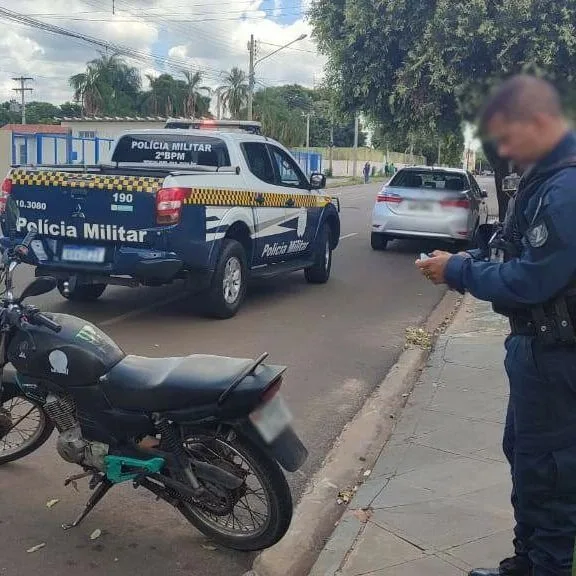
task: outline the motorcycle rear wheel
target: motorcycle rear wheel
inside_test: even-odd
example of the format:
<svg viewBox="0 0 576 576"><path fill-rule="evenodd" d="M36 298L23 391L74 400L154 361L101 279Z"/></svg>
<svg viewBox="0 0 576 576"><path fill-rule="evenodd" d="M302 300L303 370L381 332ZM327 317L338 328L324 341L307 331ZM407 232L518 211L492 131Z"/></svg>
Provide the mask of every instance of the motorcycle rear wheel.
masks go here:
<svg viewBox="0 0 576 576"><path fill-rule="evenodd" d="M51 435L54 429L54 425L44 411L42 405L29 398L22 396L16 396L6 400L0 399L0 465L18 460L30 454L42 446Z"/></svg>
<svg viewBox="0 0 576 576"><path fill-rule="evenodd" d="M204 435L190 434L184 442L184 447L198 458L198 452L189 446L202 446L212 456L202 459L216 465L218 461L227 471L231 470L230 465L243 469L247 475L241 493L237 493L234 499L235 503L230 514L222 513L216 514L203 508L201 503L197 506L182 501L176 508L200 531L215 542L225 547L242 551L256 551L268 548L278 542L287 532L292 518L293 508L291 492L284 475L278 464L272 460L258 447L244 437L230 431L226 436ZM251 502L258 503L264 506L265 513L251 509ZM255 478L260 486L260 490L255 490L248 483L250 477Z"/></svg>

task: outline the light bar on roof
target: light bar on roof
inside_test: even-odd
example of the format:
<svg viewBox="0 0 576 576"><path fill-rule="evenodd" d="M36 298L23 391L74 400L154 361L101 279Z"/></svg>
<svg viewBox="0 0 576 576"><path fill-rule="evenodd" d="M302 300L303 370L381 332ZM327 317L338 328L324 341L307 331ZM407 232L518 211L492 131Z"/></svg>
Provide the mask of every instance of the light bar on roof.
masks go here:
<svg viewBox="0 0 576 576"><path fill-rule="evenodd" d="M236 131L247 132L253 134L261 134L261 123L254 121L220 120L204 119L200 120L190 119L168 119L165 125L165 129L190 129L203 130L226 131Z"/></svg>

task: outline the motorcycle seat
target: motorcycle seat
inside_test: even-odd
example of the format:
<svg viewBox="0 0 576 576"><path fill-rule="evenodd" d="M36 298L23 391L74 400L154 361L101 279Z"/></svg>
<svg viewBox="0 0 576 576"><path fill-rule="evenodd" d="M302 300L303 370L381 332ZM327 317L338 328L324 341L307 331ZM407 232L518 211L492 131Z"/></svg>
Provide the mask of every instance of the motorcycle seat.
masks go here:
<svg viewBox="0 0 576 576"><path fill-rule="evenodd" d="M102 389L111 404L118 408L131 411L158 412L173 410L194 406L214 404L222 393L252 364L253 360L206 355L194 355L186 357L162 358L149 358L129 355L113 367L101 380Z"/></svg>

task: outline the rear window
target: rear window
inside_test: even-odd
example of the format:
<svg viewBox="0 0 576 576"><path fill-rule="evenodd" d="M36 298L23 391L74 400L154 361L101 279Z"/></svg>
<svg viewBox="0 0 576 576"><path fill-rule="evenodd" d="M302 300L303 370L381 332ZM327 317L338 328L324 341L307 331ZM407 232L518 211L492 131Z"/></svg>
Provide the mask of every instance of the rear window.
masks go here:
<svg viewBox="0 0 576 576"><path fill-rule="evenodd" d="M200 136L174 133L169 135L165 134L125 135L120 138L112 156L112 162L126 163L190 165L196 165L214 167L230 166L230 159L226 145L221 139L208 136Z"/></svg>
<svg viewBox="0 0 576 576"><path fill-rule="evenodd" d="M411 188L420 188L459 191L466 191L469 187L467 180L464 175L442 171L410 170L400 170L394 177L388 185L392 187Z"/></svg>

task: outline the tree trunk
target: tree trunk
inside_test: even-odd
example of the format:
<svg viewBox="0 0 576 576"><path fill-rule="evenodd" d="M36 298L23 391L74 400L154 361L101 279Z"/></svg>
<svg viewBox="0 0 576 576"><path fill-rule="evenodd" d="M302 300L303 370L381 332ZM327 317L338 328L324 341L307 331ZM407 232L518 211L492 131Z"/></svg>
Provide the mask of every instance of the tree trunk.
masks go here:
<svg viewBox="0 0 576 576"><path fill-rule="evenodd" d="M494 172L498 204L498 217L500 222L504 221L506 214L508 205L510 198L503 190L502 186L504 178L510 173L509 164L507 160L500 157L494 145L489 142L483 142L482 145L484 153Z"/></svg>

